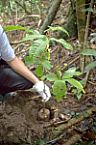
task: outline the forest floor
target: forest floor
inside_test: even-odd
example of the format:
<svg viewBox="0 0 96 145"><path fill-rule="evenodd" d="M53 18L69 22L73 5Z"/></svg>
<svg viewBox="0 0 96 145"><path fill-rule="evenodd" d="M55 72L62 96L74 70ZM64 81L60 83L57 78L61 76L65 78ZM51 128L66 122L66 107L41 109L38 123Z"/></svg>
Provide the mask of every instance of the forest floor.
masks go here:
<svg viewBox="0 0 96 145"><path fill-rule="evenodd" d="M0 109L0 144L5 145L3 144L9 145L18 144L23 145L27 144L36 145L48 145L46 144L55 145L71 145L72 143L73 142L74 145L79 133L79 139L77 138L77 142L79 143L75 145L77 145L96 145L96 74L96 70L94 70L90 72L85 90L86 94L82 94L82 96L80 100L78 100L75 93L75 96L71 90L67 93L66 97L61 100L63 101L57 102L54 97L54 96L45 104L45 108L49 110L51 112L50 113L47 119L41 119L39 115L40 111L40 110L44 108L44 103L42 103L40 98L39 98L37 94L34 93L34 94L29 91L18 91L16 95L9 98L3 102L3 105L1 102ZM61 67L63 71L72 66L76 66L78 69L80 65L80 59L78 51L73 52L75 53L70 53L66 50L63 49L58 46L53 46L51 52L51 60L54 67L54 70L60 66ZM85 117L79 121L77 120L77 123L72 123L75 125L69 125L69 127L63 132L61 131L59 135L55 137L54 132L56 126L59 130L59 125L64 124L64 122L67 127L69 121L73 118L77 119L81 113L84 112L86 117L86 110L90 109L91 108L95 108L93 112L89 116L86 121ZM64 1L63 1L61 6L53 23L53 24L58 25L64 24L65 23L65 19L68 12L69 1L68 0ZM16 41L21 38L23 34L21 33L14 33L14 31L10 37L11 42L12 41L16 39ZM18 48L16 45L16 53L22 57L22 53L18 52L22 49L18 44ZM70 42L75 43L76 43L77 39L75 38ZM64 64L68 63L68 67L64 69ZM73 141L71 143L70 144L69 140ZM80 80L84 77L82 76L83 77L79 78ZM13 21L11 21L11 24L13 24ZM75 136L75 139L71 137ZM27 25L25 21L23 22ZM27 46L22 46L24 47L23 49ZM48 143L45 143L45 139L46 141ZM50 128L51 125L51 130Z"/></svg>

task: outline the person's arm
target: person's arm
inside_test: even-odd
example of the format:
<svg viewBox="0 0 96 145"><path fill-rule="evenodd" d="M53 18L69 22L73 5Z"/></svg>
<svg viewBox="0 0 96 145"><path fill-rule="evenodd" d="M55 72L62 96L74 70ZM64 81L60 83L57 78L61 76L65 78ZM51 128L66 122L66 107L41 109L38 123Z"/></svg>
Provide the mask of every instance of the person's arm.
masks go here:
<svg viewBox="0 0 96 145"><path fill-rule="evenodd" d="M15 71L30 81L34 84L33 89L38 92L43 99L43 101L48 101L51 96L49 88L44 82L39 80L39 78L38 78L27 68L23 62L16 57L12 48L10 44L6 34L3 29L1 25L0 26L0 48L1 54L0 54L2 59L6 61L14 71Z"/></svg>
<svg viewBox="0 0 96 145"><path fill-rule="evenodd" d="M16 57L10 61L7 61L8 65L16 72L18 73L30 81L34 84L33 86L33 90L37 91L40 95L42 97L42 101L46 102L47 101L49 100L51 96L49 88L44 82L39 80L25 65L23 62Z"/></svg>
<svg viewBox="0 0 96 145"><path fill-rule="evenodd" d="M40 80L30 71L27 67L19 58L16 57L10 61L7 61L8 64L13 70L21 75L30 81L34 84L38 83Z"/></svg>

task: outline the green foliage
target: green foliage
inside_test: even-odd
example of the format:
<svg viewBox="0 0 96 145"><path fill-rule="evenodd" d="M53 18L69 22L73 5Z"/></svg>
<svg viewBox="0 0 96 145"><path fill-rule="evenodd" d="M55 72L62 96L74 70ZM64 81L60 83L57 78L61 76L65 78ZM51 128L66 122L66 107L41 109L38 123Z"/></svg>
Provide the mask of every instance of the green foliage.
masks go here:
<svg viewBox="0 0 96 145"><path fill-rule="evenodd" d="M35 71L35 74L39 76L40 77L44 76L43 75L43 66L39 65L38 66Z"/></svg>
<svg viewBox="0 0 96 145"><path fill-rule="evenodd" d="M82 82L80 82L72 77L81 75L81 72L75 70L77 69L74 67L72 68L71 68L64 72L64 74L63 74L59 71L58 71L55 73L48 73L50 74L46 75L46 79L52 82L53 82L52 91L57 101L61 101L62 97L66 97L67 90L67 86L68 82L71 86L75 87L75 90L77 90L83 93L85 93L85 92L81 83ZM79 95L78 98L79 100Z"/></svg>
<svg viewBox="0 0 96 145"><path fill-rule="evenodd" d="M96 50L92 49L86 49L82 51L81 54L87 56L96 56Z"/></svg>
<svg viewBox="0 0 96 145"><path fill-rule="evenodd" d="M85 92L81 83L75 79L73 78L68 78L70 79L66 79L66 81L75 87L80 90L81 90L84 94Z"/></svg>
<svg viewBox="0 0 96 145"><path fill-rule="evenodd" d="M63 80L57 80L54 82L53 89L53 94L54 94L56 99L58 102L61 101L62 97L65 96L66 96L66 90L67 92L65 81Z"/></svg>
<svg viewBox="0 0 96 145"><path fill-rule="evenodd" d="M73 92L75 97L79 100L81 99L82 95L82 91L78 89L75 88L71 91Z"/></svg>
<svg viewBox="0 0 96 145"><path fill-rule="evenodd" d="M93 9L89 7L89 8L82 9L82 12L93 12Z"/></svg>
<svg viewBox="0 0 96 145"><path fill-rule="evenodd" d="M73 50L73 47L70 45L72 44L70 44L63 39L50 38L51 41L54 41L61 44L63 47L64 48L71 50Z"/></svg>
<svg viewBox="0 0 96 145"><path fill-rule="evenodd" d="M42 74L42 76L41 77L44 75L43 72L43 70L50 70L52 66L49 60L50 58L50 51L48 50L49 48L49 42L48 38L44 35L41 35L38 31L38 34L36 30L36 33L34 30L34 33L30 34L26 34L26 35L23 40L24 41L29 41L31 42L31 46L29 48L29 55L25 57L25 60L26 64L34 64L38 70L38 72L36 69L36 73L40 78L40 74ZM42 69L42 73L41 72L41 67Z"/></svg>
<svg viewBox="0 0 96 145"><path fill-rule="evenodd" d="M86 49L82 51L81 54L85 56L92 56L96 57L96 50L92 49ZM89 63L85 68L84 72L90 71L91 70L95 68L96 66L96 61L92 61L94 62Z"/></svg>
<svg viewBox="0 0 96 145"><path fill-rule="evenodd" d="M68 32L62 27L58 26L57 27L49 26L49 29L45 30L48 31L61 31L68 35L69 36Z"/></svg>
<svg viewBox="0 0 96 145"><path fill-rule="evenodd" d="M44 70L49 71L52 67L50 60L50 51L49 46L50 48L50 42L52 41L56 41L58 43L62 44L63 47L67 49L71 49L71 50L73 49L71 45L63 39L51 38L49 38L45 35L40 34L39 31L34 31L33 29L32 33L27 33L25 37L24 37L22 41L30 41L31 43L30 47L29 48L29 54L25 59L26 64L32 64L33 62L34 66L35 64L37 69L38 65L40 69L40 64L41 65L43 70L42 73L41 73L41 69L39 73L39 70L38 68L38 71L36 71L37 76L40 76L42 77L43 76L45 72ZM58 26L60 27L48 27L50 28L46 31L50 30L53 31L57 30L55 31L59 31L61 30L67 33L66 30L65 31L62 27ZM41 76L40 74L41 74L43 75Z"/></svg>
<svg viewBox="0 0 96 145"><path fill-rule="evenodd" d="M85 72L87 72L95 68L96 66L96 61L94 61L90 63L85 67Z"/></svg>
<svg viewBox="0 0 96 145"><path fill-rule="evenodd" d="M76 71L76 67L71 67L73 68L70 68L66 71L65 72L63 76L63 79L73 78L71 77L75 76L80 76L82 73L80 71Z"/></svg>
<svg viewBox="0 0 96 145"><path fill-rule="evenodd" d="M27 31L28 29L24 27L20 26L16 25L18 26L12 25L7 25L9 26L5 26L3 27L6 32L9 31L22 30L26 31L25 30Z"/></svg>
<svg viewBox="0 0 96 145"><path fill-rule="evenodd" d="M63 48L71 50L73 50L73 48L70 43L69 43L62 38L58 39L54 38L49 38L49 40L54 42L54 41L62 45L63 47ZM50 26L48 27L50 28L45 31L53 31L51 32L59 31L63 32L68 36L70 35L68 33L63 27L57 26L58 27L54 26L56 27Z"/></svg>

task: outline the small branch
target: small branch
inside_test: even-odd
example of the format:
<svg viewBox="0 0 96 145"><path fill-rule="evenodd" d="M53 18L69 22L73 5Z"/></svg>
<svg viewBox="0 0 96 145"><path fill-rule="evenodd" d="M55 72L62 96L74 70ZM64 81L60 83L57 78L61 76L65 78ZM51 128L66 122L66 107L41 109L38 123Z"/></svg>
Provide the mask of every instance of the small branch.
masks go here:
<svg viewBox="0 0 96 145"><path fill-rule="evenodd" d="M54 137L56 137L61 134L63 134L61 133L65 131L63 130L66 130L70 128L70 127L74 127L72 126L78 124L86 118L90 117L95 111L96 114L96 107L93 107L89 109L85 111L84 110L80 116L77 117L79 118L74 118L70 119L67 123L61 124L56 127L52 129L52 125L51 127L53 134ZM50 128L50 125L49 127L47 126L49 125L45 126L45 128L48 127L46 128ZM86 114L86 115L85 116L85 114Z"/></svg>
<svg viewBox="0 0 96 145"><path fill-rule="evenodd" d="M62 70L63 72L65 68L74 63L79 59L80 59L80 56L78 55L74 58L72 59L74 60L72 60L68 63L66 67L62 68Z"/></svg>

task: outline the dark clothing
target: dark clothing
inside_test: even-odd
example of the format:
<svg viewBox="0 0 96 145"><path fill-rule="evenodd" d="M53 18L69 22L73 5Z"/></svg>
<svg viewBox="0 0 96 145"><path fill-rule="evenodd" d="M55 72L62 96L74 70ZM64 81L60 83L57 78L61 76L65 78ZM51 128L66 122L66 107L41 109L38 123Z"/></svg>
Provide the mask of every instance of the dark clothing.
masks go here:
<svg viewBox="0 0 96 145"><path fill-rule="evenodd" d="M0 94L3 94L16 91L19 90L23 90L31 88L33 86L32 82L31 82L20 75L13 70L11 68L4 60L0 60Z"/></svg>

